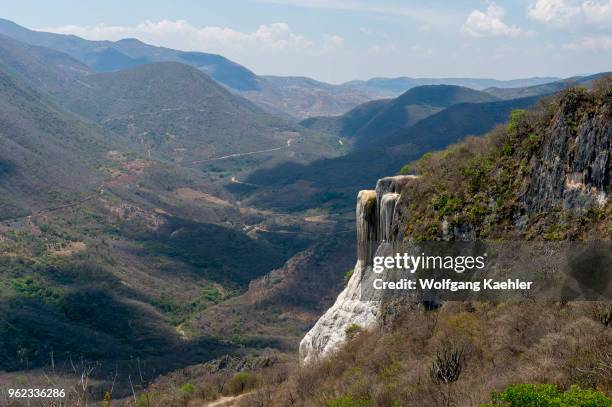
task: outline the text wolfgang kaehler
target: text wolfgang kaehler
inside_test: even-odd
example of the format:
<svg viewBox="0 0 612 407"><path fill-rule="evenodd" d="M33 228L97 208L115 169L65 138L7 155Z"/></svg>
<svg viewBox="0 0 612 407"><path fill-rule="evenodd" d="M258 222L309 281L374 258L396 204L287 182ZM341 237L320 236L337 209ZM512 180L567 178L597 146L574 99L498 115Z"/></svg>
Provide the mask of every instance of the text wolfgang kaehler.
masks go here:
<svg viewBox="0 0 612 407"><path fill-rule="evenodd" d="M433 256L424 254L418 255L410 255L406 253L398 253L393 256L374 256L372 269L374 273L380 274L387 270L394 270L407 272L413 274L420 270L443 271L452 271L459 274L472 271L486 269L487 253L480 256ZM494 290L531 290L533 282L516 279L507 279L500 282L490 278L472 281L454 280L450 278L437 279L420 277L416 279L403 278L393 281L386 281L381 278L374 279L373 288L377 290L414 290L418 289L425 290L469 291Z"/></svg>

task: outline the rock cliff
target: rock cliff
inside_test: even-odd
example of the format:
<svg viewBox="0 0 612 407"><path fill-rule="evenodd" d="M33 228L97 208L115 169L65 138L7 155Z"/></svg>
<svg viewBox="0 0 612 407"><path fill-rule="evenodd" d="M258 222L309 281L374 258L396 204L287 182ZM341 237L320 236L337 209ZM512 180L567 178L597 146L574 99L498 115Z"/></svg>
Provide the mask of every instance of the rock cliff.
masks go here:
<svg viewBox="0 0 612 407"><path fill-rule="evenodd" d="M556 205L572 211L582 212L593 206L601 206L605 204L609 192L611 163L610 152L612 141L612 114L610 104L606 103L585 113L581 112L574 102L570 99L563 101L553 117L541 150L535 159L529 185L523 199L527 214L534 212L553 209Z"/></svg>

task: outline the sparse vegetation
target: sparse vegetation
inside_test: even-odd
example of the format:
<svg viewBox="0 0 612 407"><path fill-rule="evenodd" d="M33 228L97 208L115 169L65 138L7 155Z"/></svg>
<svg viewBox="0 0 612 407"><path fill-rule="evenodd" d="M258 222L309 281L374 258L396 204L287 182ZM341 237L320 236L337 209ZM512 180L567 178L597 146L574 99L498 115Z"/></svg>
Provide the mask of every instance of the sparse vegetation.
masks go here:
<svg viewBox="0 0 612 407"><path fill-rule="evenodd" d="M513 383L547 382L559 389L560 394L578 384L583 391L568 391L580 400L596 397L605 400L612 392L609 360L600 350L612 348L612 332L591 318L591 305L587 303L530 303L497 304L479 303L447 303L436 310L430 311L407 304L399 319L389 326L362 332L349 341L333 355L313 365L298 368L281 387L271 389L273 397L270 406L283 405L291 396L297 405L360 405L351 403L363 402L373 406L416 405L476 405L489 402L491 390L501 391Z"/></svg>
<svg viewBox="0 0 612 407"><path fill-rule="evenodd" d="M599 322L605 327L609 327L612 323L612 303L600 302L592 304L592 315L595 320Z"/></svg>
<svg viewBox="0 0 612 407"><path fill-rule="evenodd" d="M346 287L354 272L354 268L353 268L344 273L344 286Z"/></svg>
<svg viewBox="0 0 612 407"><path fill-rule="evenodd" d="M353 339L356 335L362 331L362 330L361 326L355 323L352 324L345 328L345 334L348 339Z"/></svg>

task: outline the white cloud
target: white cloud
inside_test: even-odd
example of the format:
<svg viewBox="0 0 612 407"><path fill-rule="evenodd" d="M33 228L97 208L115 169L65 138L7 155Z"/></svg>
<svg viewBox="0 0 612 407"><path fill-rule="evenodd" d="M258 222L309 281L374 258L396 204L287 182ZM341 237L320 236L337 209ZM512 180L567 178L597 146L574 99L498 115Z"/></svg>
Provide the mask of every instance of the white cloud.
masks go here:
<svg viewBox="0 0 612 407"><path fill-rule="evenodd" d="M295 34L287 23L281 22L265 25L260 25L256 31L250 32L242 32L230 28L210 26L198 28L183 20L162 20L157 22L148 21L134 26L114 26L101 24L91 27L87 27L71 25L60 27L41 29L45 31L66 34L73 34L90 40L116 40L129 37L133 37L152 44L193 51L207 51L218 52L252 50L258 50L272 52L290 49L304 49L313 47L313 42L300 35ZM340 37L332 36L332 42L338 42Z"/></svg>
<svg viewBox="0 0 612 407"><path fill-rule="evenodd" d="M612 0L537 0L528 6L528 16L532 19L539 22L558 27L571 25L575 26L578 25L601 26L606 27L612 24Z"/></svg>
<svg viewBox="0 0 612 407"><path fill-rule="evenodd" d="M334 51L340 48L344 45L345 41L346 40L342 37L337 35L330 35L326 34L325 37L323 45L323 51L325 52L329 52Z"/></svg>
<svg viewBox="0 0 612 407"><path fill-rule="evenodd" d="M601 2L589 0L582 3L581 8L586 22L593 24L601 25L605 27L610 28L610 24L612 24L612 0L605 1L601 1Z"/></svg>
<svg viewBox="0 0 612 407"><path fill-rule="evenodd" d="M505 36L516 37L533 35L532 31L524 31L516 26L509 26L502 20L505 14L505 10L494 3L490 3L486 11L473 10L469 15L462 27L463 32L475 37L498 36Z"/></svg>
<svg viewBox="0 0 612 407"><path fill-rule="evenodd" d="M563 48L574 51L612 51L612 36L587 36L563 45Z"/></svg>
<svg viewBox="0 0 612 407"><path fill-rule="evenodd" d="M580 11L578 7L572 6L567 0L537 0L536 2L529 5L528 8L528 16L534 20L549 24L562 25L569 23Z"/></svg>

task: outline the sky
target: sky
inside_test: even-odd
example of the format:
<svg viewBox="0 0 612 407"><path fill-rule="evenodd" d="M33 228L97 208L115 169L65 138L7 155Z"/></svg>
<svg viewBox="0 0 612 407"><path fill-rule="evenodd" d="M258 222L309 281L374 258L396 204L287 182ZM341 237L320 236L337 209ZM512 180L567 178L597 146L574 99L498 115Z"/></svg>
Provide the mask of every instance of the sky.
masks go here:
<svg viewBox="0 0 612 407"><path fill-rule="evenodd" d="M184 50L209 52L223 55L262 75L305 76L333 83L376 77L480 77L506 79L539 76L565 77L612 70L612 0L486 0L423 1L403 0L179 0L87 1L64 0L44 1L22 0L0 0L0 16L29 28L76 35L89 39L106 39L137 38L147 43Z"/></svg>

